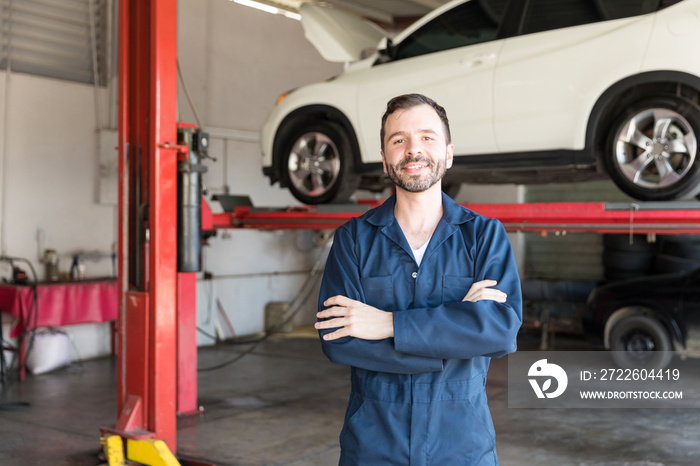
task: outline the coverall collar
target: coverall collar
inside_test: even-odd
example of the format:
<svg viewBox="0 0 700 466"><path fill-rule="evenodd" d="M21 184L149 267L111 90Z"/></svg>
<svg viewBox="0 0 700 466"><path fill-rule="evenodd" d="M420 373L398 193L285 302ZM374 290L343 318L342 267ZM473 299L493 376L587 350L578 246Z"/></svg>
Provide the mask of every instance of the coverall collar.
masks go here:
<svg viewBox="0 0 700 466"><path fill-rule="evenodd" d="M471 211L462 207L444 193L442 193L443 214L430 240L424 256L424 260L448 238L458 230L457 225L468 222L474 218L475 214ZM381 205L371 210L366 217L367 222L378 227L383 234L402 248L415 261L414 255L394 215L394 209L396 201L395 193Z"/></svg>

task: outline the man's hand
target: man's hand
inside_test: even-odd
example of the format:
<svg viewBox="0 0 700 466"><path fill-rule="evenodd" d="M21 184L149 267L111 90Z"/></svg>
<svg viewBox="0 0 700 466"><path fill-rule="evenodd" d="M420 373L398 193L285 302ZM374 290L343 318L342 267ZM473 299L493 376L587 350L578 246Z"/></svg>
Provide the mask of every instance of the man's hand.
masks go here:
<svg viewBox="0 0 700 466"><path fill-rule="evenodd" d="M352 299L339 295L327 299L323 305L329 308L317 313L317 317L321 319L329 319L315 324L315 329L338 329L333 332L323 335L324 340L328 341L349 336L367 340L378 340L394 337L393 320L393 314Z"/></svg>
<svg viewBox="0 0 700 466"><path fill-rule="evenodd" d="M491 300L503 303L506 301L507 295L503 292L492 287L498 284L496 280L483 280L473 284L467 294L462 301L467 301L474 302L482 300Z"/></svg>

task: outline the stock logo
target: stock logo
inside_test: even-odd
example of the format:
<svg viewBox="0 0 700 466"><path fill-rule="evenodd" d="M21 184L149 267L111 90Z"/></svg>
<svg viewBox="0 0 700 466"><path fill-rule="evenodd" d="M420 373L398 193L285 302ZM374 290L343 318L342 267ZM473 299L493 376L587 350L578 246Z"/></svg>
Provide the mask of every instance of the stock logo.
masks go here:
<svg viewBox="0 0 700 466"><path fill-rule="evenodd" d="M538 398L555 398L561 395L566 389L568 382L568 378L565 371L558 365L547 362L547 359L542 359L535 362L530 368L528 372L529 381ZM556 388L552 391L552 382L553 378L557 383Z"/></svg>

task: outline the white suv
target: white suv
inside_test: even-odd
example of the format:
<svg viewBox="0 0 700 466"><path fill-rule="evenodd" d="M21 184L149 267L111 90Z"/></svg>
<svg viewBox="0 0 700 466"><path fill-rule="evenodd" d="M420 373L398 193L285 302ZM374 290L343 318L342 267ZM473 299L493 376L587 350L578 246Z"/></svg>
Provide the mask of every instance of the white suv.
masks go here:
<svg viewBox="0 0 700 466"><path fill-rule="evenodd" d="M379 139L380 119L388 99L402 93L421 92L447 108L455 146L455 162L443 181L447 186L463 183L545 183L592 179L608 174L623 191L640 200L666 200L692 197L700 193L700 163L697 152L700 129L700 0L454 0L424 17L390 41L381 31L357 20L350 26L349 15L305 3L301 12L306 34L326 59L352 62L370 44L378 50L369 57L349 64L341 76L290 91L273 109L262 129L263 171L274 182L288 188L299 201L314 204L345 200L358 188L379 188L383 183Z"/></svg>

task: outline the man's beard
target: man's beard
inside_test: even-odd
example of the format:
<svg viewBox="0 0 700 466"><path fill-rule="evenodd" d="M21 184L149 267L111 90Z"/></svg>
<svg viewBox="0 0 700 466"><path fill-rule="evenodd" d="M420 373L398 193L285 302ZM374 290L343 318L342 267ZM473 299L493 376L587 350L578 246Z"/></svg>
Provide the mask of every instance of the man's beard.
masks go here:
<svg viewBox="0 0 700 466"><path fill-rule="evenodd" d="M391 181L398 187L408 192L415 193L423 192L430 188L443 178L446 172L446 168L444 160L438 160L437 162L425 157L408 157L400 162L396 165L387 165L387 174ZM410 175L406 175L401 172L408 164L420 162L426 163L429 173L425 174Z"/></svg>

